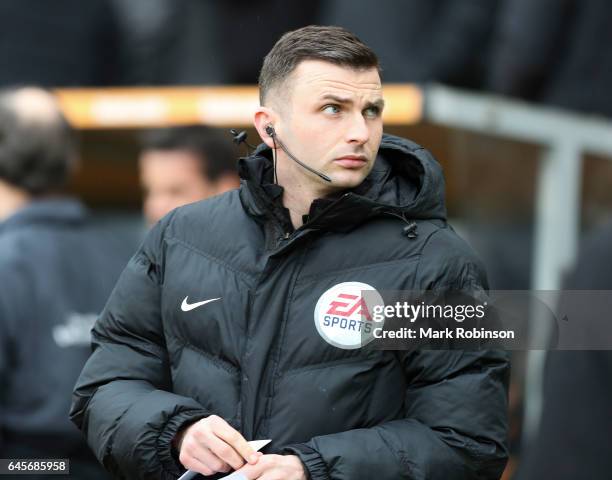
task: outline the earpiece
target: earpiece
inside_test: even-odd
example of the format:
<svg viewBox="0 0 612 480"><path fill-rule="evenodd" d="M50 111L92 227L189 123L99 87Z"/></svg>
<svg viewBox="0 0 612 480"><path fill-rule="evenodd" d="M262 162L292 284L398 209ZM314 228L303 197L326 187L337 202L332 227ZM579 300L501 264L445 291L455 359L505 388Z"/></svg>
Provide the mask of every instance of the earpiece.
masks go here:
<svg viewBox="0 0 612 480"><path fill-rule="evenodd" d="M273 126L269 124L265 127L265 131L266 133L269 137L273 137L276 133Z"/></svg>

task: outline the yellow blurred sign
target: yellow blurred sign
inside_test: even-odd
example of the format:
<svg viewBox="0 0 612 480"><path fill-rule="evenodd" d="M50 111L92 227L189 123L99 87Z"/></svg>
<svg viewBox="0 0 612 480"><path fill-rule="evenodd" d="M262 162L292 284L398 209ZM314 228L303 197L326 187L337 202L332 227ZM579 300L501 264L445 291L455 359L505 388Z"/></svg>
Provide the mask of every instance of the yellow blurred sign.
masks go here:
<svg viewBox="0 0 612 480"><path fill-rule="evenodd" d="M257 87L224 86L214 87L106 88L102 89L59 89L55 91L64 112L70 123L77 129L106 129L164 127L176 125L203 124L224 127L247 127L252 125L253 115L259 103ZM407 84L386 84L383 90L386 103L383 118L386 125L406 125L419 122L422 118L422 92L420 88Z"/></svg>

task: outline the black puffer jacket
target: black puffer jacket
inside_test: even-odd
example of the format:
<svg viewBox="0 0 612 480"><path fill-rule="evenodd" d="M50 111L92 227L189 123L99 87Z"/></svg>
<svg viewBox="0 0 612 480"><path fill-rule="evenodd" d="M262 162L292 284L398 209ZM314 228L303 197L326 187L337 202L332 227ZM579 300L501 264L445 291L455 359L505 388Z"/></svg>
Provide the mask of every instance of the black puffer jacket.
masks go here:
<svg viewBox="0 0 612 480"><path fill-rule="evenodd" d="M292 232L287 211L279 204L280 187L264 184L271 178L270 151L263 147L241 164L241 189L173 211L155 227L124 272L94 330L94 351L77 384L71 418L82 428L99 459L119 478L175 478L180 471L170 449L171 440L183 424L214 413L224 418L249 439L273 439L267 451L299 454L313 480L341 479L364 480L499 478L506 459L506 389L509 366L505 353L444 351L391 352L337 348L323 340L312 317L319 299L333 287L346 282L361 282L380 290L451 288L479 290L486 288L483 270L472 252L444 221L443 182L439 165L417 144L385 135L374 170L360 187L335 199L315 200L306 224ZM402 234L405 223L392 214L400 213L417 223L416 239ZM205 305L183 312L182 307L212 299Z"/></svg>

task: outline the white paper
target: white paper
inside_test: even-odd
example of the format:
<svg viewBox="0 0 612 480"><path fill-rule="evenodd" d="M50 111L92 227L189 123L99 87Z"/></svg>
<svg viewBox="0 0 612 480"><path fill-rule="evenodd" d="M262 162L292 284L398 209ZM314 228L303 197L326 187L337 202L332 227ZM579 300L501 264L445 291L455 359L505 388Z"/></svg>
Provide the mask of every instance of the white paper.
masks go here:
<svg viewBox="0 0 612 480"><path fill-rule="evenodd" d="M267 439L265 440L259 440L249 441L248 443L255 451L259 451L264 447L271 442L271 439ZM236 472L221 478L227 480L247 480L245 476L241 473ZM193 470L189 470L183 474L178 480L188 480L194 478L199 474Z"/></svg>
<svg viewBox="0 0 612 480"><path fill-rule="evenodd" d="M235 472L231 474L222 478L221 480L248 480L247 477L243 475L244 474L237 472Z"/></svg>
<svg viewBox="0 0 612 480"><path fill-rule="evenodd" d="M248 443L256 452L261 450L264 447L270 443L271 442L270 438L265 440L259 440L249 441Z"/></svg>

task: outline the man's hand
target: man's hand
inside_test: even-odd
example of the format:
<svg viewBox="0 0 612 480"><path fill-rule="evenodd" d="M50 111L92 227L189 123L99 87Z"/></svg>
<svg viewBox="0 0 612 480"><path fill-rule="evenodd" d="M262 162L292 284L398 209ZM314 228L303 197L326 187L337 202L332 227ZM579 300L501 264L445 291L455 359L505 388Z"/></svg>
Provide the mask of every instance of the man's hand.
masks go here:
<svg viewBox="0 0 612 480"><path fill-rule="evenodd" d="M239 470L248 480L306 480L306 474L301 460L296 455L274 455L270 454L261 456L256 464L252 465L246 465Z"/></svg>
<svg viewBox="0 0 612 480"><path fill-rule="evenodd" d="M181 464L187 468L201 473L206 476L221 472L225 473L242 467L246 461L252 464L256 463L262 454L257 452L250 446L242 435L221 418L215 414L194 423L178 434L175 440Z"/></svg>

